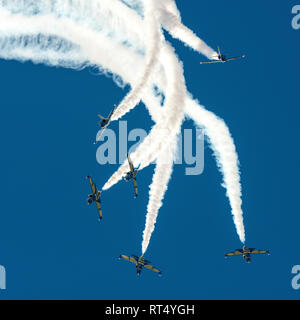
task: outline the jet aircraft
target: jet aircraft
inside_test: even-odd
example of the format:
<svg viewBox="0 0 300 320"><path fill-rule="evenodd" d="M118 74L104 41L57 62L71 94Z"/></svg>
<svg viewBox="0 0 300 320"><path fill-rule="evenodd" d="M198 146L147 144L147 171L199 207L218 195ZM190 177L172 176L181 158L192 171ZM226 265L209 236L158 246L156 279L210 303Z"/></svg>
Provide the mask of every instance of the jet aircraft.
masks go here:
<svg viewBox="0 0 300 320"><path fill-rule="evenodd" d="M200 62L200 64L206 64L219 63L223 63L239 59L247 57L245 55L229 58L226 57L226 55L222 54L219 47L218 48L218 55L216 60L215 60Z"/></svg>
<svg viewBox="0 0 300 320"><path fill-rule="evenodd" d="M133 263L135 262L137 275L140 275L141 272L144 267L157 273L161 276L162 272L156 268L149 264L151 263L151 262L147 260L143 256L138 257L134 255L132 255L129 257L124 255L120 255L119 258L120 259L124 259Z"/></svg>
<svg viewBox="0 0 300 320"><path fill-rule="evenodd" d="M267 250L258 250L254 248L249 248L245 246L244 245L242 249L237 249L233 252L227 253L225 254L225 258L227 258L229 256L242 255L246 262L250 263L251 261L251 255L254 254L266 254L270 255L269 251Z"/></svg>
<svg viewBox="0 0 300 320"><path fill-rule="evenodd" d="M108 127L111 121L111 118L115 111L117 107L117 105L114 105L114 106L113 110L112 110L107 118L105 118L99 114L98 113L98 117L102 120L99 123L99 125L102 130L98 137L97 137L95 142L93 143L95 144L99 141L106 128Z"/></svg>
<svg viewBox="0 0 300 320"><path fill-rule="evenodd" d="M129 154L127 154L128 164L129 162L130 171L126 173L126 175L124 177L125 181L127 182L131 180L132 180L134 188L135 196L136 197L138 196L138 192L137 185L136 177L138 172L138 168L136 169L135 169L131 160Z"/></svg>
<svg viewBox="0 0 300 320"><path fill-rule="evenodd" d="M92 191L92 194L89 194L88 197L87 201L88 205L89 205L95 202L96 204L99 215L100 220L101 220L103 216L102 217L101 202L101 191L98 190L96 184L94 184L91 177L89 176L87 176L88 181L89 180L91 187Z"/></svg>

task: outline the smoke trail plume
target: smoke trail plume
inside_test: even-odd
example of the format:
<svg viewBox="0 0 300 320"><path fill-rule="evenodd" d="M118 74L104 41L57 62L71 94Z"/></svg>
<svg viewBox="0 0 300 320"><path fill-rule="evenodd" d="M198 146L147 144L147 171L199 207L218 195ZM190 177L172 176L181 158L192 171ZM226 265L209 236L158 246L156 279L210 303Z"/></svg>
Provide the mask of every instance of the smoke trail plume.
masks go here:
<svg viewBox="0 0 300 320"><path fill-rule="evenodd" d="M210 59L215 59L218 54L202 40L191 30L182 24L180 15L179 11L176 6L175 2L172 0L168 0L170 1L166 1L164 10L160 10L161 16L161 22L163 27L175 38L179 39L199 53L201 53Z"/></svg>
<svg viewBox="0 0 300 320"><path fill-rule="evenodd" d="M223 175L224 182L223 185L226 188L231 207L235 225L241 242L245 243L245 232L243 222L243 215L241 207L242 203L241 196L241 190L239 166L238 156L236 150L235 145L228 128L222 119L218 118L211 112L202 107L196 102L189 98L186 100L186 112L188 116L194 120L197 125L205 128L205 133L209 140L217 161L218 166Z"/></svg>
<svg viewBox="0 0 300 320"><path fill-rule="evenodd" d="M143 36L148 39L146 47L147 51L146 58L146 65L142 75L138 79L137 83L124 99L118 107L116 111L112 116L112 120L117 120L137 105L140 101L142 96L142 92L147 86L151 73L154 69L156 63L160 54L161 40L160 30L160 26L157 21L156 16L155 4L156 0L147 0L144 7L145 11L144 13L145 17L144 22L146 26L146 34Z"/></svg>
<svg viewBox="0 0 300 320"><path fill-rule="evenodd" d="M173 166L173 160L175 156L176 152L175 145L176 147L176 139L174 139L159 155L156 162L156 166L154 174L152 183L150 187L149 196L149 200L147 208L146 223L145 228L143 234L142 251L142 255L144 255L147 249L153 232L157 217L159 209L161 208L163 199L167 189L169 181L171 177Z"/></svg>

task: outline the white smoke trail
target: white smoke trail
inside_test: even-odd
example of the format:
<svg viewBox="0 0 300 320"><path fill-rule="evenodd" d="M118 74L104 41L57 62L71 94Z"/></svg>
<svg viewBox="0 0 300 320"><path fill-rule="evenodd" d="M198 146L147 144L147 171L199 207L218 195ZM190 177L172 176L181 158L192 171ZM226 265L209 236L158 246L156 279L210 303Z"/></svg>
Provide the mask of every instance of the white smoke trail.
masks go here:
<svg viewBox="0 0 300 320"><path fill-rule="evenodd" d="M144 63L143 59L134 53L128 54L123 59L128 63L126 67L122 67L122 61L116 62L114 58L111 61L104 56L98 57L101 44L97 43L97 38L100 34L84 28L79 28L73 23L60 20L49 21L50 17L44 20L44 16L35 30L31 27L31 23L37 24L39 17L24 17L23 25L19 25L17 21L13 22L12 17L4 23L0 23L0 28L12 22L11 28L19 29L13 33L17 36L20 34L26 33L27 29L31 29L31 33L33 34L43 29L45 34L52 33L45 30L49 26L56 26L61 23L60 29L57 33L64 36L69 40L76 44L80 44L79 48L70 50L74 56L74 59L65 60L77 66L82 66L85 62L85 57L89 61L89 65L98 64L96 65L106 66L106 68L120 74L124 80L130 82L131 70L136 69L141 70ZM210 113L203 109L201 117L197 122L206 127L207 134L209 134L212 145L220 159L219 163L224 176L224 183L227 188L227 192L233 211L234 216L240 217L235 220L240 238L243 239L243 229L240 206L241 202L240 197L240 186L237 186L237 181L239 182L238 161L234 156L235 149L227 148L227 152L218 141L221 139L219 134L213 137L215 121L207 121L216 116L212 114L208 117L206 113ZM23 53L23 49L19 49L18 55L23 56L23 60L32 55L34 59L38 59L38 62L42 61L46 55L40 49L35 52L29 50ZM224 123L225 129L222 133L230 143L234 147L233 141L227 128ZM120 46L115 45L112 41L107 41L106 45L109 46L110 52L114 52L114 49L120 50ZM229 154L232 160L227 163L223 161L227 158L226 152ZM57 56L54 60L64 53L53 50ZM191 99L187 98L186 108L188 108L188 104L191 103ZM121 56L123 57L123 53L129 53L129 49L125 48ZM162 81L162 76L157 74L158 81ZM91 42L96 49L91 49ZM194 117L196 117L192 112L188 112ZM165 88L162 84L161 89L164 90ZM57 61L58 65L61 64L61 61ZM81 34L77 34L80 29ZM118 59L121 57L118 54ZM1 19L1 22L5 21Z"/></svg>
<svg viewBox="0 0 300 320"><path fill-rule="evenodd" d="M176 153L176 142L177 144L176 137L170 144L166 145L166 148L162 150L157 158L155 172L154 172L152 184L151 183L149 194L149 200L147 208L147 212L145 229L143 233L142 251L142 255L144 255L148 247L152 233L153 233L159 209L162 205L162 202L167 189L169 181L171 177L173 166L173 159Z"/></svg>
<svg viewBox="0 0 300 320"><path fill-rule="evenodd" d="M146 32L143 36L148 40L146 43L146 64L145 69L142 74L138 79L137 83L122 101L113 115L111 120L117 120L137 105L140 101L142 96L142 92L147 86L150 76L153 71L160 54L161 41L160 26L157 21L156 14L156 0L149 0L145 2L144 23L146 26Z"/></svg>
<svg viewBox="0 0 300 320"><path fill-rule="evenodd" d="M175 38L179 39L199 53L203 54L209 59L214 59L219 55L202 40L191 30L182 24L180 14L174 0L169 0L165 2L165 9L160 11L161 15L161 22L163 27Z"/></svg>
<svg viewBox="0 0 300 320"><path fill-rule="evenodd" d="M148 157L143 154L143 158L140 169L141 169L148 165L156 158L156 167L152 184L150 188L149 199L147 210L145 229L143 233L142 252L143 256L147 250L157 217L160 208L171 176L173 165L173 161L176 153L174 149L177 141L176 137L179 133L184 116L184 99L186 92L185 82L183 74L183 69L174 52L171 48L166 45L163 45L162 56L164 53L168 63L164 63L165 71L168 75L168 86L171 90L166 95L166 104L164 112L169 115L169 118L164 120L165 122L159 122L157 125L158 128L162 123L162 128L165 129L166 135L163 136L162 132L158 132L156 139L157 141L161 141L156 149L153 149L153 144L155 147L155 143L152 143L152 153L150 153Z"/></svg>
<svg viewBox="0 0 300 320"><path fill-rule="evenodd" d="M51 15L58 19L62 18L69 19L82 26L101 33L106 36L122 42L124 45L137 47L141 51L143 50L144 42L142 37L137 37L137 34L130 32L130 29L134 30L139 29L140 36L145 33L144 29L139 20L136 19L137 14L123 4L118 0L74 0L70 1L62 0L4 0L0 0L0 6L15 14L22 14L28 17ZM125 15L127 20L123 19L117 12L122 12L123 17ZM55 29L55 25L51 25L52 29ZM130 24L130 28L128 29L128 24Z"/></svg>
<svg viewBox="0 0 300 320"><path fill-rule="evenodd" d="M228 128L222 119L218 118L211 112L206 110L190 98L187 98L186 105L186 114L195 121L197 125L205 128L205 133L209 139L211 146L214 151L218 166L223 175L224 181L223 186L226 188L231 207L235 225L241 242L245 243L245 232L243 222L243 215L241 207L242 203L241 196L241 190L239 166L238 156L236 150L235 145Z"/></svg>
<svg viewBox="0 0 300 320"><path fill-rule="evenodd" d="M165 29L171 34L171 36L181 41L191 48L204 55L210 59L214 59L218 54L201 39L189 28L182 24L181 19L180 13L178 9L174 0L165 0L163 1L159 1L159 5L158 10L160 22ZM128 31L127 34L135 35L135 39L140 39L140 41L143 39L142 30L140 27L136 28L137 24L141 25L141 18L137 14L133 14L130 18L131 18L131 22L135 19L135 27L130 23L124 23ZM121 5L117 13L119 20L126 19L127 21L127 13L124 15ZM130 0L126 0L127 3Z"/></svg>

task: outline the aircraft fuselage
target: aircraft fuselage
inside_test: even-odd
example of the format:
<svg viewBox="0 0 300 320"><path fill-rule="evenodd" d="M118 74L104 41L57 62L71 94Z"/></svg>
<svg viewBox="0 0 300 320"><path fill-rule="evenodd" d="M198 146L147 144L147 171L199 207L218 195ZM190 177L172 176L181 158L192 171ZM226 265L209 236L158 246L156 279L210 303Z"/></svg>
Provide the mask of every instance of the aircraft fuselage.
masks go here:
<svg viewBox="0 0 300 320"><path fill-rule="evenodd" d="M243 257L249 264L251 261L251 257L249 253L245 253L244 255L243 253Z"/></svg>
<svg viewBox="0 0 300 320"><path fill-rule="evenodd" d="M99 124L101 128L104 128L108 123L108 119L102 119L100 123Z"/></svg>
<svg viewBox="0 0 300 320"><path fill-rule="evenodd" d="M137 275L141 275L140 274L142 270L143 266L139 264L137 264L136 269Z"/></svg>
<svg viewBox="0 0 300 320"><path fill-rule="evenodd" d="M226 56L222 54L223 55L219 55L218 58L220 61L225 62L227 61L227 57Z"/></svg>
<svg viewBox="0 0 300 320"><path fill-rule="evenodd" d="M134 177L135 179L138 171L136 170L133 171L135 172L127 172L127 173L124 178L127 182L133 179Z"/></svg>
<svg viewBox="0 0 300 320"><path fill-rule="evenodd" d="M138 261L136 267L137 274L140 275L141 272L145 264L145 260L143 256L142 256L138 258Z"/></svg>
<svg viewBox="0 0 300 320"><path fill-rule="evenodd" d="M93 202L98 201L100 200L100 196L101 192L100 191L96 191L98 192L94 194L89 194L88 197L88 201L87 199L88 204L92 204Z"/></svg>
<svg viewBox="0 0 300 320"><path fill-rule="evenodd" d="M251 261L250 249L248 247L244 246L243 249L243 257L249 264Z"/></svg>

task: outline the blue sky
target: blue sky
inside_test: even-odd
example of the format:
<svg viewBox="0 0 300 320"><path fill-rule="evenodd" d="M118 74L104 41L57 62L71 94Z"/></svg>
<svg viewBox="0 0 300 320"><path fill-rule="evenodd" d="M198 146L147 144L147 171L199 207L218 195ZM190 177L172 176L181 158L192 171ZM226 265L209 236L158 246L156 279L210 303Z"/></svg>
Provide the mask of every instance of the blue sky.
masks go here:
<svg viewBox="0 0 300 320"><path fill-rule="evenodd" d="M191 1L186 5L178 1L183 21L214 48L218 45L229 55L247 54L247 60L220 65L200 65L199 61L204 59L177 41L171 40L185 67L185 74L188 88L201 103L226 121L234 138L241 163L243 194L243 205L247 246L271 250L271 256L255 256L251 265L236 257L226 260L223 253L241 246L235 231L225 190L221 186L222 179L207 143L205 149L205 169L201 176L184 176L184 167L176 165L146 257L164 272L161 278L146 269L138 279L133 265L116 259L121 254L140 254L149 187L154 167L150 167L139 173L139 199L132 198L132 188L123 181L103 194L103 221L99 225L96 209L86 206L86 197L90 190L85 175L91 174L100 187L118 166L100 166L96 161L96 147L92 144L97 128L97 113L108 114L113 104L119 102L126 92L115 85L111 79L95 75L92 70L75 71L17 62L0 60L1 108L1 144L0 265L5 266L7 273L7 290L0 292L1 299L300 299L300 292L291 289L292 267L300 263L299 248L299 234L300 220L298 205L299 157L298 144L299 100L299 31L291 29L292 7L298 3L294 1L262 2L223 1L219 0L212 3ZM140 106L126 116L129 128L142 128L149 130L152 124L144 108ZM186 121L184 128L193 128L193 121ZM110 127L116 130L119 126L114 122Z"/></svg>

